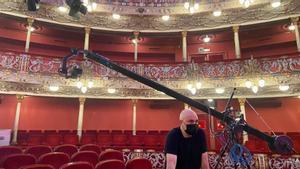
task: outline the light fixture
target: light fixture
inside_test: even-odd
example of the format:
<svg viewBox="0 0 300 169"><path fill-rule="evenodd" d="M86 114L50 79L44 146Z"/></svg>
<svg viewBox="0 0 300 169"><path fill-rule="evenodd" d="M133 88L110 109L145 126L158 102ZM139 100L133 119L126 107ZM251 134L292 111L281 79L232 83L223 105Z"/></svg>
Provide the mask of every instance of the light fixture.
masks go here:
<svg viewBox="0 0 300 169"><path fill-rule="evenodd" d="M195 95L197 91L197 89L195 88L193 88L190 90L193 95Z"/></svg>
<svg viewBox="0 0 300 169"><path fill-rule="evenodd" d="M112 15L113 19L117 19L116 20L120 19L120 15L116 13L113 13Z"/></svg>
<svg viewBox="0 0 300 169"><path fill-rule="evenodd" d="M247 8L255 1L253 0L239 0L241 5L242 5L246 8Z"/></svg>
<svg viewBox="0 0 300 169"><path fill-rule="evenodd" d="M95 10L97 7L97 3L93 2L92 1L92 5L91 5L93 10Z"/></svg>
<svg viewBox="0 0 300 169"><path fill-rule="evenodd" d="M259 87L264 87L265 85L265 80L261 79L260 79L258 83Z"/></svg>
<svg viewBox="0 0 300 169"><path fill-rule="evenodd" d="M254 94L255 93L256 94L257 93L259 88L257 87L259 86L254 86L256 85L252 86L251 88Z"/></svg>
<svg viewBox="0 0 300 169"><path fill-rule="evenodd" d="M202 83L201 82L197 82L196 85L196 89L200 89L202 85Z"/></svg>
<svg viewBox="0 0 300 169"><path fill-rule="evenodd" d="M58 9L60 12L65 13L67 12L67 8L64 6L59 6Z"/></svg>
<svg viewBox="0 0 300 169"><path fill-rule="evenodd" d="M132 43L137 44L138 42L138 40L136 39L132 39Z"/></svg>
<svg viewBox="0 0 300 169"><path fill-rule="evenodd" d="M300 100L300 95L298 96L297 96Z"/></svg>
<svg viewBox="0 0 300 169"><path fill-rule="evenodd" d="M213 102L213 99L208 99L207 98L208 102Z"/></svg>
<svg viewBox="0 0 300 169"><path fill-rule="evenodd" d="M279 85L279 89L282 91L286 91L289 90L289 85Z"/></svg>
<svg viewBox="0 0 300 169"><path fill-rule="evenodd" d="M35 28L32 26L29 27L28 25L26 28L27 30L31 30L29 31L31 32L35 31Z"/></svg>
<svg viewBox="0 0 300 169"><path fill-rule="evenodd" d="M222 12L221 10L215 10L214 12L213 10L213 14L216 18L217 17L221 16Z"/></svg>
<svg viewBox="0 0 300 169"><path fill-rule="evenodd" d="M59 86L54 85L50 85L49 88L50 91L54 91L54 92L59 90Z"/></svg>
<svg viewBox="0 0 300 169"><path fill-rule="evenodd" d="M281 4L281 0L271 0L271 6L274 8L276 8L280 6Z"/></svg>
<svg viewBox="0 0 300 169"><path fill-rule="evenodd" d="M210 42L211 38L207 35L203 38L203 42L207 43Z"/></svg>
<svg viewBox="0 0 300 169"><path fill-rule="evenodd" d="M199 82L195 82L187 84L187 86L186 86L189 91L194 95L196 94L197 90L201 89L202 85L202 83L198 81Z"/></svg>
<svg viewBox="0 0 300 169"><path fill-rule="evenodd" d="M199 3L196 3L195 0L188 0L190 1L186 1L184 4L184 8L186 9L192 14L199 9Z"/></svg>
<svg viewBox="0 0 300 169"><path fill-rule="evenodd" d="M245 86L248 88L251 88L252 84L252 82L248 80L245 82Z"/></svg>
<svg viewBox="0 0 300 169"><path fill-rule="evenodd" d="M87 87L86 86L82 86L81 88L81 92L84 93L88 92L87 91Z"/></svg>
<svg viewBox="0 0 300 169"><path fill-rule="evenodd" d="M79 0L66 0L66 4L70 7L69 16L75 17L79 17L78 14L79 13L81 13L85 15L87 12L87 7L82 4L84 3Z"/></svg>
<svg viewBox="0 0 300 169"><path fill-rule="evenodd" d="M169 20L170 16L168 15L164 15L163 17L162 15L162 20L167 21Z"/></svg>
<svg viewBox="0 0 300 169"><path fill-rule="evenodd" d="M113 94L116 92L116 89L112 88L108 88L107 91L108 93Z"/></svg>
<svg viewBox="0 0 300 169"><path fill-rule="evenodd" d="M290 31L294 31L296 28L294 24L292 22L291 25L288 26L288 28Z"/></svg>
<svg viewBox="0 0 300 169"><path fill-rule="evenodd" d="M39 8L39 4L40 0L26 0L27 4L28 11L37 11Z"/></svg>
<svg viewBox="0 0 300 169"><path fill-rule="evenodd" d="M225 89L220 87L218 88L215 89L215 90L217 94L221 94L225 92Z"/></svg>

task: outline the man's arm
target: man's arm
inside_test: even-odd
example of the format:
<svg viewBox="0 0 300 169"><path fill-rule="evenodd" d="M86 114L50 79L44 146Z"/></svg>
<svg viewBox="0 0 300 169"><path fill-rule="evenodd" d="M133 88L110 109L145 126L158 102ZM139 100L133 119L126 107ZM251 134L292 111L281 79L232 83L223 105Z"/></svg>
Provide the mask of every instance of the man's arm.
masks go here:
<svg viewBox="0 0 300 169"><path fill-rule="evenodd" d="M176 168L177 156L177 155L167 153L166 156L166 162L167 164L166 169L175 169Z"/></svg>
<svg viewBox="0 0 300 169"><path fill-rule="evenodd" d="M210 167L209 168L208 154L207 152L203 153L202 152L202 157L201 161L202 159L201 166L202 164L201 169L209 169Z"/></svg>

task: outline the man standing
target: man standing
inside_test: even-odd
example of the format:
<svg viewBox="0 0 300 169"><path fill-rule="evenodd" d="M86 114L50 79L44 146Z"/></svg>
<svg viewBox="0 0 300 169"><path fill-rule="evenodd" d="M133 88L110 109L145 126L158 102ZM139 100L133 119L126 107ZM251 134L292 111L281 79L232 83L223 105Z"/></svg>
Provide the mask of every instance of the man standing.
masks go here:
<svg viewBox="0 0 300 169"><path fill-rule="evenodd" d="M189 109L184 109L180 114L180 118L181 123L180 127L175 128L170 131L167 137L165 148L167 166L166 169L209 169L207 149L205 134L203 130L198 128L198 118L197 114L193 111Z"/></svg>

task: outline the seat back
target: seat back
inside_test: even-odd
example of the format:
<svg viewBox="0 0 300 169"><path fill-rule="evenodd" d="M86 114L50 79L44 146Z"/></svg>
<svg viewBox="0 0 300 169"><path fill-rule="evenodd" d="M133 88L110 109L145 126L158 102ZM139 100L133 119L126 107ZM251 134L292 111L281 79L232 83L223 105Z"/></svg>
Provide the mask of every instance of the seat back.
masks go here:
<svg viewBox="0 0 300 169"><path fill-rule="evenodd" d="M153 169L151 162L147 159L143 158L137 158L133 159L130 159L126 164L126 169Z"/></svg>
<svg viewBox="0 0 300 169"><path fill-rule="evenodd" d="M92 151L80 151L76 153L71 157L71 161L73 162L82 161L88 162L92 164L94 167L98 162L98 154Z"/></svg>
<svg viewBox="0 0 300 169"><path fill-rule="evenodd" d="M66 153L58 152L50 152L52 153L48 153L41 156L38 161L41 164L48 164L53 166L54 168L59 169L62 165L67 163L70 162L70 158Z"/></svg>
<svg viewBox="0 0 300 169"><path fill-rule="evenodd" d="M111 160L107 160L101 161L96 165L95 169L125 169L125 165L123 161L118 160L114 160L115 159Z"/></svg>
<svg viewBox="0 0 300 169"><path fill-rule="evenodd" d="M114 159L124 161L123 153L122 152L117 150L109 149L110 150L106 150L102 152L101 153L99 157L99 161L109 160Z"/></svg>
<svg viewBox="0 0 300 169"><path fill-rule="evenodd" d="M35 145L37 146L32 146L27 148L24 152L26 154L31 154L33 155L38 159L41 155L52 152L52 150L50 146L42 145Z"/></svg>
<svg viewBox="0 0 300 169"><path fill-rule="evenodd" d="M24 166L20 168L18 169L55 169L53 166L45 164L34 164L30 165Z"/></svg>
<svg viewBox="0 0 300 169"><path fill-rule="evenodd" d="M71 162L63 165L60 169L94 169L94 168L89 162L85 162L82 161L78 162Z"/></svg>
<svg viewBox="0 0 300 169"><path fill-rule="evenodd" d="M19 169L21 167L29 165L34 164L36 163L36 159L33 155L27 154L12 154L14 155L9 155L3 162L3 168L8 169Z"/></svg>
<svg viewBox="0 0 300 169"><path fill-rule="evenodd" d="M76 146L75 145L67 144L63 144L65 145L60 145L55 147L54 150L54 152L62 152L68 154L69 156L70 157L77 152L78 152L78 150Z"/></svg>
<svg viewBox="0 0 300 169"><path fill-rule="evenodd" d="M93 151L97 153L99 155L101 153L101 149L98 145L94 144L85 144L87 145L82 145L79 150L80 151Z"/></svg>
<svg viewBox="0 0 300 169"><path fill-rule="evenodd" d="M20 154L22 153L22 149L18 147L12 146L1 146L0 149L0 168L2 165L2 163L5 158L10 155L15 154Z"/></svg>

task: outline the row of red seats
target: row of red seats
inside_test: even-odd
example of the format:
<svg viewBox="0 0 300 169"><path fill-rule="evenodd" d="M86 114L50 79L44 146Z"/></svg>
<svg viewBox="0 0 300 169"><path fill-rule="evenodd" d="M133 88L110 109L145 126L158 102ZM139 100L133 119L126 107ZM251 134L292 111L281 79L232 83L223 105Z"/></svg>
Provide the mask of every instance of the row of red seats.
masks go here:
<svg viewBox="0 0 300 169"><path fill-rule="evenodd" d="M23 131L19 131L18 134L17 141L18 145L22 146L39 145L43 144L53 146L64 144L82 145L87 144L97 144L102 147L109 148L121 149L125 148L134 149L147 149L162 150L165 142L165 138L168 132L169 131L160 131L162 132L154 131L137 131L136 135L132 135L132 131L123 131L119 130L113 131L104 130L100 131L88 130L83 132L80 141L76 131Z"/></svg>
<svg viewBox="0 0 300 169"><path fill-rule="evenodd" d="M100 155L96 152L99 152L97 145L89 145L85 147L81 151L73 153L71 156L68 154L70 149L69 150L66 144L65 149L57 149L60 150L67 150L67 152L68 153L61 152L47 152L47 146L36 146L33 152L30 148L26 149L23 154L22 151L19 147L10 146L6 146L0 147L0 165L6 169L17 169L22 166L36 163L41 164L46 164L50 165L56 169L58 169L65 164L71 162L75 162L84 161L90 163L93 167L97 166L100 162L113 159L118 160L124 163L123 153L119 151L111 149L106 150L100 153ZM88 151L84 149L90 149L96 151ZM69 149L71 146L69 144ZM62 147L57 147L60 148ZM98 165L101 166L103 165Z"/></svg>

